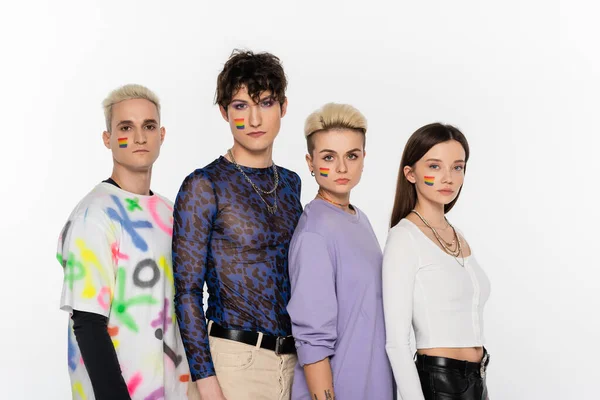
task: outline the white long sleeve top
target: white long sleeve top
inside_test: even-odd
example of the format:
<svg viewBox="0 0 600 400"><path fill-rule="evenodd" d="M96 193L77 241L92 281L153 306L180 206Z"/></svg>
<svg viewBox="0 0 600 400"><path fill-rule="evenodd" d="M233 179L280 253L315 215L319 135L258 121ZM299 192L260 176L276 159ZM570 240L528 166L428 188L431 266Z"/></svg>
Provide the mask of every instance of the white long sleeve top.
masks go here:
<svg viewBox="0 0 600 400"><path fill-rule="evenodd" d="M472 254L465 258L464 267L459 264L455 258L446 253L433 242L411 221L404 219L390 229L384 252L383 269L383 295L386 332L386 349L402 400L424 400L418 374L414 363L410 345L410 331L414 329L417 349L438 348L459 348L483 346L485 341L483 333L483 309L490 293L490 282Z"/></svg>

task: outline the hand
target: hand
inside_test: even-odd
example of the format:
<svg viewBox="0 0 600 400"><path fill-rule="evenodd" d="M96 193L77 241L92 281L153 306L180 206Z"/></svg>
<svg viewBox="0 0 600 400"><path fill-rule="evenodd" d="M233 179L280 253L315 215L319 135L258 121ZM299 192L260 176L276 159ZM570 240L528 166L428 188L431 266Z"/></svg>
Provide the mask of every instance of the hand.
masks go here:
<svg viewBox="0 0 600 400"><path fill-rule="evenodd" d="M197 380L196 383L200 396L201 400L227 400L224 395L220 386L218 380L216 376L212 376Z"/></svg>

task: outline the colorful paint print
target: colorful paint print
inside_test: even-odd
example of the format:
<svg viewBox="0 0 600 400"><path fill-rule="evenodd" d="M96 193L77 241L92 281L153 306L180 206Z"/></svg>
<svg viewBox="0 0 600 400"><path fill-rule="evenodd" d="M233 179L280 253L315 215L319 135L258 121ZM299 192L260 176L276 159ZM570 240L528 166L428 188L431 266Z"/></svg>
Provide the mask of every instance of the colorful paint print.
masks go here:
<svg viewBox="0 0 600 400"><path fill-rule="evenodd" d="M108 318L106 329L114 347L118 350L117 355L132 400L185 399L189 380L189 369L179 331L173 328L177 325L173 303L174 291L171 242L173 207L170 201L158 195L137 197L114 186L101 183L80 202L61 231L57 245L57 257L64 274L61 308L70 312L74 309L85 309ZM69 319L68 355L67 362L72 385L73 398L78 400L93 399L94 394L88 373L82 361L80 349L73 332L73 321Z"/></svg>
<svg viewBox="0 0 600 400"><path fill-rule="evenodd" d="M319 168L319 170L320 176L327 177L328 177L329 172L329 168Z"/></svg>
<svg viewBox="0 0 600 400"><path fill-rule="evenodd" d="M238 118L234 119L234 120L236 128L240 130L245 128L244 119L245 118Z"/></svg>
<svg viewBox="0 0 600 400"><path fill-rule="evenodd" d="M434 184L434 176L424 176L424 183L429 186L433 186Z"/></svg>
<svg viewBox="0 0 600 400"><path fill-rule="evenodd" d="M127 148L128 142L127 144L128 139L125 137L121 138L118 138L119 149L120 148Z"/></svg>

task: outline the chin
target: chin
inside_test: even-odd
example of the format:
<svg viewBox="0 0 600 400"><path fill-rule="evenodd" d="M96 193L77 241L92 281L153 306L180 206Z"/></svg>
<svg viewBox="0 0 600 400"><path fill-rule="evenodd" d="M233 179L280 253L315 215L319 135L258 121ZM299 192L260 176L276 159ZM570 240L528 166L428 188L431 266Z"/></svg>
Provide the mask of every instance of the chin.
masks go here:
<svg viewBox="0 0 600 400"><path fill-rule="evenodd" d="M261 152L266 150L274 144L275 137L268 137L266 134L262 137L257 139L249 138L245 138L242 140L238 140L238 143L244 148L252 152Z"/></svg>
<svg viewBox="0 0 600 400"><path fill-rule="evenodd" d="M324 189L329 192L332 193L339 195L345 195L349 193L350 193L353 188L354 187L343 186L339 186L334 183L332 184L334 185L322 185L323 189Z"/></svg>

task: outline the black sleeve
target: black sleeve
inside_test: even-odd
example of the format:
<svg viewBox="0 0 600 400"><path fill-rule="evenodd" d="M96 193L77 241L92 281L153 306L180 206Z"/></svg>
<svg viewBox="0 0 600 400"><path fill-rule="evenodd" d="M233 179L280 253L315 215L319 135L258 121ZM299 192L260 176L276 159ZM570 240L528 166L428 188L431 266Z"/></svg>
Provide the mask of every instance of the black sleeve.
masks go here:
<svg viewBox="0 0 600 400"><path fill-rule="evenodd" d="M90 378L96 400L131 400L126 384L124 380L113 344L107 330L107 318L99 314L74 310L72 316L74 333L86 368Z"/></svg>

